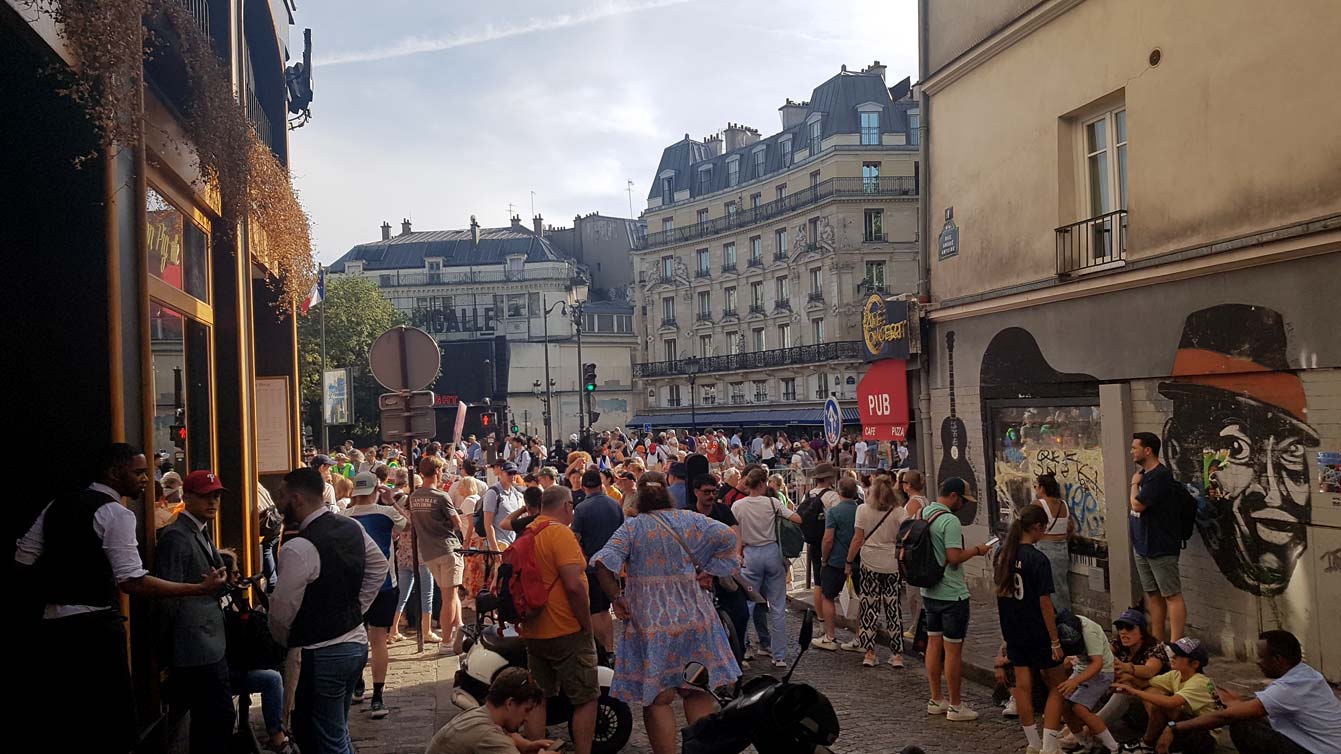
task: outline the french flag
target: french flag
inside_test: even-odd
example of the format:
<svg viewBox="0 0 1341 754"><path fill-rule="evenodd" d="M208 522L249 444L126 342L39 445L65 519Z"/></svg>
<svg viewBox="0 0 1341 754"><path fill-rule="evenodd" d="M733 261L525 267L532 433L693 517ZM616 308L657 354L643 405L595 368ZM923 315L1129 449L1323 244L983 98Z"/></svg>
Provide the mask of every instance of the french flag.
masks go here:
<svg viewBox="0 0 1341 754"><path fill-rule="evenodd" d="M321 303L324 298L324 268L319 269L318 277L307 297L303 301L301 307L302 314L306 315L311 308Z"/></svg>

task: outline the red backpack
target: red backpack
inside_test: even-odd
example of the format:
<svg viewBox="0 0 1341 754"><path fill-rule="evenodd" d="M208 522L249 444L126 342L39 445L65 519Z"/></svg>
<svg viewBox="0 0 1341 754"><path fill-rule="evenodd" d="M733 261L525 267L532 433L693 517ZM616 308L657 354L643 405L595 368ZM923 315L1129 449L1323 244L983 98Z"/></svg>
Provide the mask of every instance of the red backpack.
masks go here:
<svg viewBox="0 0 1341 754"><path fill-rule="evenodd" d="M515 624L523 624L539 615L544 608L552 585L544 583L535 554L536 540L539 533L555 522L548 521L540 525L531 525L504 551L499 572L499 616L503 621Z"/></svg>

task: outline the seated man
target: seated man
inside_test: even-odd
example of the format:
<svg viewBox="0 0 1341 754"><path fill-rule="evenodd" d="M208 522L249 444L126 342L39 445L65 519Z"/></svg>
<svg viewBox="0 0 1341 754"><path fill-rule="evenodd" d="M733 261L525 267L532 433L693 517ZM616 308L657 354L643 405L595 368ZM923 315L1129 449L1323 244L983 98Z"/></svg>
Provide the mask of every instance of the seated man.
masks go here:
<svg viewBox="0 0 1341 754"><path fill-rule="evenodd" d="M1191 719L1217 711L1221 706L1216 696L1214 684L1201 671L1209 662L1208 650L1200 640L1184 637L1168 645L1173 655L1169 672L1152 677L1145 688L1136 688L1135 681L1115 684L1114 691L1135 697L1145 705L1149 720L1145 734L1139 743L1124 746L1122 750L1136 754L1165 754L1171 750L1187 754L1209 754L1216 746L1214 738L1204 730L1179 731L1165 736L1166 729L1173 723Z"/></svg>
<svg viewBox="0 0 1341 754"><path fill-rule="evenodd" d="M1226 690L1220 690L1220 698L1227 704L1226 708L1173 724L1160 738L1161 745L1188 731L1202 731L1229 725L1233 742L1240 754L1341 754L1341 705L1325 678L1318 671L1303 663L1300 642L1289 631L1271 630L1260 634L1257 644L1258 664L1264 675L1274 680L1253 699L1245 700Z"/></svg>
<svg viewBox="0 0 1341 754"><path fill-rule="evenodd" d="M544 701L544 693L525 668L511 667L500 671L489 688L483 707L460 713L435 733L424 754L543 754L555 745L549 740L529 741L517 733L531 712Z"/></svg>

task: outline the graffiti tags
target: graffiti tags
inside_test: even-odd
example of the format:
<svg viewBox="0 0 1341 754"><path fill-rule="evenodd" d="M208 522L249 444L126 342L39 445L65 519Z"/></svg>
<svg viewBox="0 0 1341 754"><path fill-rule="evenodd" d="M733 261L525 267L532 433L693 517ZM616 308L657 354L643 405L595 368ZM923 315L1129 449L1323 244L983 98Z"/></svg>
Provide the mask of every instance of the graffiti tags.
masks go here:
<svg viewBox="0 0 1341 754"><path fill-rule="evenodd" d="M1324 568L1324 573L1341 573L1341 548L1332 551L1326 552L1322 554L1322 559L1326 564Z"/></svg>
<svg viewBox="0 0 1341 754"><path fill-rule="evenodd" d="M1062 451L1044 448L1036 452L1032 460L1031 471L1036 476L1049 473L1054 474L1062 488L1063 496L1075 525L1077 535L1097 539L1103 538L1105 533L1102 482L1102 472L1097 464L1101 463L1100 453L1098 449ZM1085 453L1091 461L1081 457Z"/></svg>

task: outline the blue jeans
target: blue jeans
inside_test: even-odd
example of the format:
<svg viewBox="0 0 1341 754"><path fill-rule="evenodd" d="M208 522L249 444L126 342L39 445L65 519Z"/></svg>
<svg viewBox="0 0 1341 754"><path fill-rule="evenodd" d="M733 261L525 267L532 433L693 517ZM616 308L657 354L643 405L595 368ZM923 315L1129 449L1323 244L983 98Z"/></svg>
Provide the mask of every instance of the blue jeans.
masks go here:
<svg viewBox="0 0 1341 754"><path fill-rule="evenodd" d="M419 567L420 599L420 616L428 616L432 615L432 606L434 583L430 570L427 565L421 562ZM415 575L412 568L398 568L398 582L399 592L396 611L397 616L403 612L408 603L415 584ZM393 626L393 632L399 627Z"/></svg>
<svg viewBox="0 0 1341 754"><path fill-rule="evenodd" d="M276 543L272 542L268 544L262 544L260 548L261 554L262 575L266 578L266 589L267 593L273 593L276 582L276 560L275 555Z"/></svg>
<svg viewBox="0 0 1341 754"><path fill-rule="evenodd" d="M304 649L301 653L301 667L292 718L295 737L301 750L307 754L355 754L348 730L348 715L350 700L368 657L368 645L355 642L346 642L316 649Z"/></svg>
<svg viewBox="0 0 1341 754"><path fill-rule="evenodd" d="M767 601L769 642L771 652L775 660L786 661L788 649L786 622L786 569L779 547L774 541L766 544L745 546L743 574Z"/></svg>
<svg viewBox="0 0 1341 754"><path fill-rule="evenodd" d="M261 697L261 707L267 733L272 735L283 729L284 690L283 681L280 671L271 669L253 669L246 672L241 684L242 690L248 693L259 693Z"/></svg>

